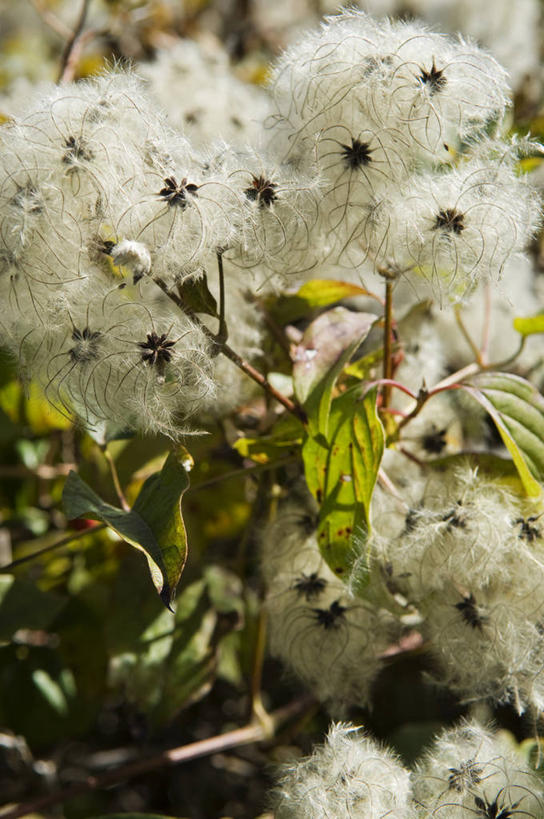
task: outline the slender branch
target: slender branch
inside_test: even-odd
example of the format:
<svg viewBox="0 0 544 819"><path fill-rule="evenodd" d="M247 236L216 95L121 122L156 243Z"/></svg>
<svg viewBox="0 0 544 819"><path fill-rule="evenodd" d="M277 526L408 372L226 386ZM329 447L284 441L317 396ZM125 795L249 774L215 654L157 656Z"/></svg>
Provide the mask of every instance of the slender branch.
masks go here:
<svg viewBox="0 0 544 819"><path fill-rule="evenodd" d="M115 490L121 505L122 509L126 512L130 511L130 506L127 501L120 482L118 472L113 458L106 445L100 448L109 466Z"/></svg>
<svg viewBox="0 0 544 819"><path fill-rule="evenodd" d="M291 413L294 415L303 423L307 423L307 417L302 407L289 399L272 386L263 374L250 364L243 359L225 343L220 345L220 351L240 369L262 387L264 391L281 404Z"/></svg>
<svg viewBox="0 0 544 819"><path fill-rule="evenodd" d="M383 377L386 382L392 380L393 371L392 348L392 329L393 307L393 281L387 278L386 283L385 314L384 331L384 348ZM391 396L391 385L385 382L382 393L382 408L386 408L389 404Z"/></svg>
<svg viewBox="0 0 544 819"><path fill-rule="evenodd" d="M190 308L185 305L182 298L171 291L163 280L158 277L154 277L154 281L165 294L169 298L181 309L218 348L220 352L230 360L241 370L259 385L269 395L281 404L286 409L306 424L306 415L300 406L274 388L262 373L236 353L226 342L215 336Z"/></svg>
<svg viewBox="0 0 544 819"><path fill-rule="evenodd" d="M43 0L30 0L31 3L43 22L56 33L66 40L72 36L73 32L66 24L45 6Z"/></svg>
<svg viewBox="0 0 544 819"><path fill-rule="evenodd" d="M527 336L521 336L521 338L519 346L515 353L508 358L500 362L493 362L485 365L482 369L487 370L501 370L513 363L517 359L524 349L527 338Z"/></svg>
<svg viewBox="0 0 544 819"><path fill-rule="evenodd" d="M227 341L228 337L228 331L225 319L225 297L224 276L222 252L218 250L217 254L219 281L219 327L217 337L216 336L218 342L223 343Z"/></svg>
<svg viewBox="0 0 544 819"><path fill-rule="evenodd" d="M260 721L250 723L243 728L237 729L206 739L171 749L150 757L139 760L95 776L90 775L82 782L78 782L30 802L24 803L0 813L1 819L17 819L26 815L40 812L44 809L90 791L97 790L151 771L185 762L240 746L271 739L282 725L303 712L314 703L307 697L292 702L268 715L267 726Z"/></svg>
<svg viewBox="0 0 544 819"><path fill-rule="evenodd" d="M242 477L274 469L298 461L298 456L288 456L268 463L260 464L255 464L254 466L244 467L224 473L201 483L189 486L186 493L192 493L207 488L223 481L238 477Z"/></svg>
<svg viewBox="0 0 544 819"><path fill-rule="evenodd" d="M82 0L80 12L76 24L70 37L67 42L62 56L58 79L58 82L64 84L72 81L74 76L76 63L80 52L81 39L89 8L90 0Z"/></svg>
<svg viewBox="0 0 544 819"><path fill-rule="evenodd" d="M42 555L56 549L83 538L98 531L106 528L105 524L100 523L94 526L90 526L84 530L68 536L54 543L32 553L15 560L10 563L0 567L0 572L5 572L25 563Z"/></svg>
<svg viewBox="0 0 544 819"><path fill-rule="evenodd" d="M476 344L470 335L462 319L460 306L456 304L454 311L456 322L466 342L469 346L479 366L483 365L481 353Z"/></svg>
<svg viewBox="0 0 544 819"><path fill-rule="evenodd" d="M375 386L386 386L398 389L417 401L418 395L400 382L393 379L385 379L378 379L369 382L365 382L363 393L363 397L367 392Z"/></svg>
<svg viewBox="0 0 544 819"><path fill-rule="evenodd" d="M484 286L484 317L482 330L481 347L481 358L482 364L486 364L489 346L490 338L492 304L492 295L491 284L488 280Z"/></svg>
<svg viewBox="0 0 544 819"><path fill-rule="evenodd" d="M262 605L258 615L257 630L253 657L251 683L251 712L253 716L260 719L265 715L269 718L264 709L261 698L262 680L262 673L266 647L266 611Z"/></svg>
<svg viewBox="0 0 544 819"><path fill-rule="evenodd" d="M481 371L481 367L477 363L473 362L465 367L450 375L445 378L433 387L430 394L443 390L456 384L464 379Z"/></svg>
<svg viewBox="0 0 544 819"><path fill-rule="evenodd" d="M399 434L403 427L406 425L417 416L431 395L431 393L425 389L422 388L419 393L416 400L416 405L413 410L400 421L397 427L395 437L398 439Z"/></svg>
<svg viewBox="0 0 544 819"><path fill-rule="evenodd" d="M28 468L22 464L10 465L0 465L0 477L15 478L20 478L35 477L44 480L53 480L59 477L67 476L71 470L77 469L77 464L73 463L60 463L56 465L48 464L40 464L33 468Z"/></svg>

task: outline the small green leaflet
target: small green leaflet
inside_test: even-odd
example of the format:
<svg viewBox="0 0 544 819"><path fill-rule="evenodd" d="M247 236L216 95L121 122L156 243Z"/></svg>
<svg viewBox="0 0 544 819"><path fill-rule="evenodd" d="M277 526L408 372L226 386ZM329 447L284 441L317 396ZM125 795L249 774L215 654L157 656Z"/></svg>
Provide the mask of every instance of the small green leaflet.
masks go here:
<svg viewBox="0 0 544 819"><path fill-rule="evenodd" d="M179 286L179 293L185 305L191 310L196 313L203 313L214 317L218 317L217 305L216 300L209 290L206 274L203 274L199 279L188 279Z"/></svg>
<svg viewBox="0 0 544 819"><path fill-rule="evenodd" d="M164 604L170 609L184 567L187 555L187 537L181 511L181 497L190 484L185 465L188 454L181 447L179 452L170 453L161 471L146 479L131 511L126 512L106 503L73 471L68 475L63 492L64 509L68 518L88 517L105 523L126 541L144 553L147 559L152 580Z"/></svg>
<svg viewBox="0 0 544 819"><path fill-rule="evenodd" d="M494 422L505 445L512 458L526 493L530 497L539 497L542 492L541 484L544 480L544 398L533 385L524 379L512 374L496 372L487 372L479 375L462 385L463 389L475 398L488 413Z"/></svg>
<svg viewBox="0 0 544 819"><path fill-rule="evenodd" d="M333 399L332 395L337 378L352 355L367 335L377 318L372 314L354 313L342 308L336 308L320 316L308 328L297 350L293 373L295 392L308 415L308 428L302 449L307 485L319 504L318 542L320 550L331 569L340 577L348 572L356 555L354 547L355 537L358 549L368 536L370 503L384 448L384 431L376 409L377 389L370 390L363 398L360 383Z"/></svg>
<svg viewBox="0 0 544 819"><path fill-rule="evenodd" d="M513 323L514 329L524 337L535 334L544 333L544 314L539 314L534 316L525 318L520 317L514 318Z"/></svg>

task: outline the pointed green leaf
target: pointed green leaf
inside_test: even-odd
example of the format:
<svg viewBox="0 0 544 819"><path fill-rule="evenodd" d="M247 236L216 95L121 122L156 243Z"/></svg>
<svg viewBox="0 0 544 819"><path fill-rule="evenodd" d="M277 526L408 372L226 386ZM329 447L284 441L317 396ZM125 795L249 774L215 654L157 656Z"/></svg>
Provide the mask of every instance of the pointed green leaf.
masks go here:
<svg viewBox="0 0 544 819"><path fill-rule="evenodd" d="M310 307L315 308L327 306L343 299L361 295L364 296L372 295L365 288L345 281L331 280L315 279L303 284L299 289L296 295L307 303Z"/></svg>
<svg viewBox="0 0 544 819"><path fill-rule="evenodd" d="M287 415L280 417L273 430L270 434L254 438L245 437L239 438L232 447L244 458L249 458L258 463L267 463L298 452L301 444L304 430L300 421L292 415Z"/></svg>
<svg viewBox="0 0 544 819"><path fill-rule="evenodd" d="M186 451L170 453L161 471L146 480L132 510L126 512L106 503L74 472L70 472L63 491L63 502L68 518L86 517L102 521L115 531L125 540L145 554L153 582L165 605L170 608L187 557L187 538L181 512L181 497L190 484L185 466Z"/></svg>
<svg viewBox="0 0 544 819"><path fill-rule="evenodd" d="M194 313L203 313L217 318L217 303L214 297L209 290L205 273L200 279L189 279L180 286L180 295L185 305L191 309Z"/></svg>
<svg viewBox="0 0 544 819"><path fill-rule="evenodd" d="M535 334L544 333L544 314L539 314L531 317L520 317L514 318L513 323L514 329L524 337Z"/></svg>
<svg viewBox="0 0 544 819"><path fill-rule="evenodd" d="M340 372L357 348L367 336L373 324L377 320L375 314L357 313L338 307L324 313L310 324L295 352L295 363L293 369L293 378L295 394L307 413L309 430L312 435L327 434L329 412L333 387Z"/></svg>
<svg viewBox="0 0 544 819"><path fill-rule="evenodd" d="M296 294L281 296L272 303L268 302L267 307L273 318L283 326L298 319L311 315L316 310L336 303L344 299L356 296L367 296L374 297L374 295L359 285L343 281L315 279L305 283L300 287Z"/></svg>
<svg viewBox="0 0 544 819"><path fill-rule="evenodd" d="M478 375L463 385L463 389L473 396L488 413L494 422L505 445L511 456L527 494L531 497L540 497L542 490L541 484L544 480L544 398L533 385L522 378L508 373L489 372Z"/></svg>
<svg viewBox="0 0 544 819"><path fill-rule="evenodd" d="M359 556L361 548L368 536L370 527L370 504L383 453L385 438L384 431L376 409L377 388L373 388L362 398L359 385L334 399L331 408L329 429L330 437L326 447L322 446L318 463L321 469L317 479L322 490L322 499L318 528L318 544L325 559L337 576L342 577L349 571L355 556ZM314 480L314 466L310 461L315 455L315 440L309 439L309 446L305 452L305 465L308 485Z"/></svg>

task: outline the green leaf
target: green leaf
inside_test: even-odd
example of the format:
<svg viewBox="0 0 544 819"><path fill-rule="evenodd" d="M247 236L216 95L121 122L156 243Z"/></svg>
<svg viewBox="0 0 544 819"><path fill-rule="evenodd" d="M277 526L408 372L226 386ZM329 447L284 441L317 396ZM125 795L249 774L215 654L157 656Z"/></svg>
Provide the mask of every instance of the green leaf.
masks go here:
<svg viewBox="0 0 544 819"><path fill-rule="evenodd" d="M180 288L180 295L185 305L191 309L194 313L202 313L216 317L218 316L217 307L217 303L214 297L208 289L207 277L204 273L200 279L189 279L182 284Z"/></svg>
<svg viewBox="0 0 544 819"><path fill-rule="evenodd" d="M284 325L311 314L315 310L331 305L344 299L356 296L370 296L374 295L362 287L351 283L334 280L314 279L302 285L295 295L287 296L281 296L274 304L267 306L271 314L278 322Z"/></svg>
<svg viewBox="0 0 544 819"><path fill-rule="evenodd" d="M361 380L373 380L379 377L377 369L383 360L384 350L380 347L351 363L349 363L345 366L343 371L345 375ZM393 352L395 352L399 345L393 345Z"/></svg>
<svg viewBox="0 0 544 819"><path fill-rule="evenodd" d="M328 564L337 576L341 577L349 571L355 557L360 555L361 546L367 539L370 528L369 516L371 499L383 453L385 438L384 431L376 409L377 388L372 389L362 398L360 386L356 386L333 400L330 415L328 440L321 442L309 436L303 448L303 454L308 485L321 506L318 527L318 542L320 550Z"/></svg>
<svg viewBox="0 0 544 819"><path fill-rule="evenodd" d="M264 464L298 452L303 436L303 428L301 422L292 415L285 415L276 423L271 434L261 436L257 438L241 437L234 443L233 447L243 458L249 458L255 462Z"/></svg>
<svg viewBox="0 0 544 819"><path fill-rule="evenodd" d="M368 334L373 324L377 320L374 314L356 313L337 307L319 316L307 329L300 344L296 347L293 374L295 394L307 413L309 430L312 435L327 434L329 412L333 388L338 376L349 359Z"/></svg>
<svg viewBox="0 0 544 819"><path fill-rule="evenodd" d="M514 318L513 323L514 329L524 337L535 334L544 333L544 313L529 317L518 317Z"/></svg>
<svg viewBox="0 0 544 819"><path fill-rule="evenodd" d="M544 399L534 386L522 378L508 373L489 372L478 375L462 386L464 390L474 397L489 414L496 426L505 446L510 454L515 465L527 495L531 497L539 497L542 492L541 484L544 480Z"/></svg>
<svg viewBox="0 0 544 819"><path fill-rule="evenodd" d="M131 511L126 512L106 503L74 472L70 472L64 487L63 496L64 507L68 518L88 517L105 523L129 543L145 553L153 582L166 607L170 608L187 557L187 539L181 512L181 497L190 484L185 466L186 454L182 448L181 452L171 452L161 471L146 480Z"/></svg>
<svg viewBox="0 0 544 819"><path fill-rule="evenodd" d="M163 583L162 599L169 588L167 605L169 605L181 576L187 557L187 536L181 512L181 497L189 486L187 466L192 463L192 459L188 461L186 450L181 447L169 455L161 471L146 480L137 498L132 511L140 515L151 529L158 543L164 568L156 568L150 561L150 568L153 580L158 589Z"/></svg>

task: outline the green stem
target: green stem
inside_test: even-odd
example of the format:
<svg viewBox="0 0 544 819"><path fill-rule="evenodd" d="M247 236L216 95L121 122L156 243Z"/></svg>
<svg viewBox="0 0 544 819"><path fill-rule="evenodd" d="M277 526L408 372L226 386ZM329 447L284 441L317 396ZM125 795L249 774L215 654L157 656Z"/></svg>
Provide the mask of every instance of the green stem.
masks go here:
<svg viewBox="0 0 544 819"><path fill-rule="evenodd" d="M393 309L393 283L390 279L386 280L385 305L384 340L384 350L383 375L384 379L391 380L393 373L392 346L392 331ZM383 386L382 397L382 408L387 408L390 402L391 394L391 386L387 384Z"/></svg>
<svg viewBox="0 0 544 819"><path fill-rule="evenodd" d="M126 512L130 511L130 507L123 492L115 462L111 454L107 448L107 444L101 448L104 456L109 466L115 490L122 508Z"/></svg>

